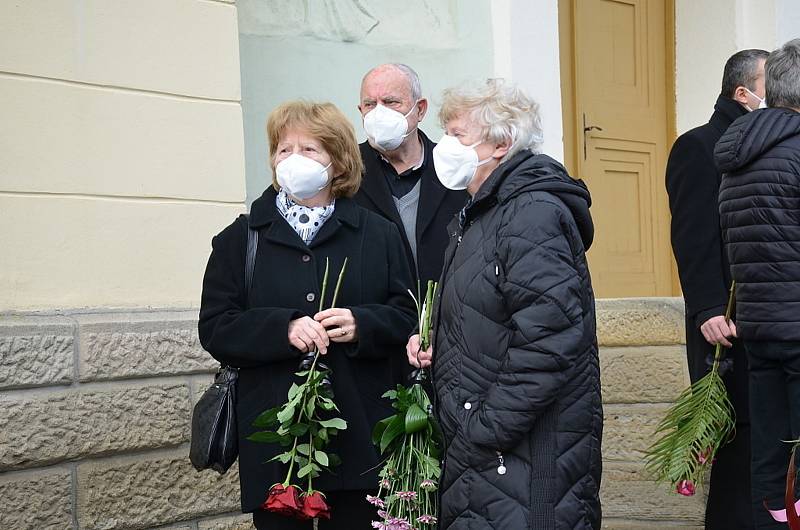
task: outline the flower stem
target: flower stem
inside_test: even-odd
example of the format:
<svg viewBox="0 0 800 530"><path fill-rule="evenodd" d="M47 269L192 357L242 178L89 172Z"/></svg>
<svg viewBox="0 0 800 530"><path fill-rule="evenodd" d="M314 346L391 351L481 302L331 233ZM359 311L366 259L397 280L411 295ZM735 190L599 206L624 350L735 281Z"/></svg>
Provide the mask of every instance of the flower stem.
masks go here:
<svg viewBox="0 0 800 530"><path fill-rule="evenodd" d="M291 452L290 466L286 477L283 483L283 486L286 487L289 485L293 470L295 462L296 450L298 439L299 438L295 437L293 446Z"/></svg>

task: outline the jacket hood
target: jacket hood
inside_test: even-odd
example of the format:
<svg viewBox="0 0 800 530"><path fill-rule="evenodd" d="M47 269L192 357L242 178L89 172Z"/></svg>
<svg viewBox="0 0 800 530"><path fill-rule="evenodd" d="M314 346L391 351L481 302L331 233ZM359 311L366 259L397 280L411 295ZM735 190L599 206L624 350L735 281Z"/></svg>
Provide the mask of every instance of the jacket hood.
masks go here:
<svg viewBox="0 0 800 530"><path fill-rule="evenodd" d="M503 203L524 192L543 191L556 195L569 209L576 223L586 251L593 241L594 226L589 210L591 203L590 191L582 180L572 178L561 163L544 154L535 154L528 150L523 150L499 166L481 188L475 198L475 203L495 195L498 202Z"/></svg>
<svg viewBox="0 0 800 530"><path fill-rule="evenodd" d="M720 171L724 173L734 172L750 163L786 139L800 134L800 113L789 109L777 108L768 108L754 111L739 118L734 122L716 144L714 153L717 166Z"/></svg>

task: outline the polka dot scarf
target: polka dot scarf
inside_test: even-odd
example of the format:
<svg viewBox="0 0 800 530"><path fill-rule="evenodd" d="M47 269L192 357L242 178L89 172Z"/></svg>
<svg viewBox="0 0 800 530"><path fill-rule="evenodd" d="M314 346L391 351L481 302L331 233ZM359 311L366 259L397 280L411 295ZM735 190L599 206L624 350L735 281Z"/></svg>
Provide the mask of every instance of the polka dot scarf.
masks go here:
<svg viewBox="0 0 800 530"><path fill-rule="evenodd" d="M309 245L320 229L334 211L335 204L335 200L328 205L323 207L308 207L295 203L288 195L285 191L281 190L276 197L276 206L283 217L307 245Z"/></svg>

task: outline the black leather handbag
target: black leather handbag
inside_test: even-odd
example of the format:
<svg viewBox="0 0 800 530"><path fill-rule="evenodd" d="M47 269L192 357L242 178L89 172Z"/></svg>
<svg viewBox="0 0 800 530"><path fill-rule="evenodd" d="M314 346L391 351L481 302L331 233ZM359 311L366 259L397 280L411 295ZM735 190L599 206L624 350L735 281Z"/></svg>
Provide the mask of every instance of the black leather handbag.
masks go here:
<svg viewBox="0 0 800 530"><path fill-rule="evenodd" d="M205 391L194 407L191 426L190 461L196 470L212 469L223 474L231 467L238 457L238 433L236 411L238 369L221 364L213 384ZM245 290L248 300L251 287L258 241L258 231L248 227L247 251L245 262Z"/></svg>

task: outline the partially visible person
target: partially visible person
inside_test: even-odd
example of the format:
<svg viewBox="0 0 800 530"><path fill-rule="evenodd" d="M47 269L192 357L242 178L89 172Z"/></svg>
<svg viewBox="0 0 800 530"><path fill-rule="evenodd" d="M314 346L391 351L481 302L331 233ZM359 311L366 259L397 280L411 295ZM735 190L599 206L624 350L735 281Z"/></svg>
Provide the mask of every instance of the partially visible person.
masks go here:
<svg viewBox="0 0 800 530"><path fill-rule="evenodd" d="M393 356L403 358L403 346L417 319L407 292L413 282L398 230L390 222L358 206L351 198L361 183L362 164L352 126L333 104L294 101L278 106L269 116L267 128L273 184L253 203L248 221L243 215L215 237L204 279L198 332L203 347L222 363L239 368L237 407L242 511L253 512L255 528L272 530L312 528L312 522L295 520L259 509L271 485L284 481L287 466L269 460L284 449L276 444L254 443L246 438L257 429L250 424L262 411L283 404L302 355L318 348L331 369L335 400L348 426L330 444L329 451L340 456L343 464L314 481L315 488L327 493L333 518L318 525L324 529L369 528L373 513L363 497L376 488L379 455L370 440L374 424L393 412L381 395L393 386L388 369ZM348 263L336 308L318 312L325 261L329 258L332 271L338 271L347 257ZM259 239L251 290L245 293L245 254L248 229L258 229ZM332 283L328 285L327 300L331 299Z"/></svg>
<svg viewBox="0 0 800 530"><path fill-rule="evenodd" d="M600 501L602 412L593 291L585 255L593 236L589 193L584 183L572 179L561 164L538 151L543 137L538 105L518 88L492 79L481 87L445 90L440 118L446 131L433 153L438 178L450 189L466 189L472 198L448 228L451 238L445 257L432 350L419 352L419 335L412 336L406 349L410 364L433 367L437 414L443 431L446 446L441 485L440 529L600 529L601 517Z"/></svg>
<svg viewBox="0 0 800 530"><path fill-rule="evenodd" d="M785 441L800 438L800 39L794 39L770 54L765 65L766 108L736 119L716 145L715 158L723 175L719 197L720 218L732 276L736 283L736 329L744 344L749 363L751 439L752 445L751 467L753 520L756 528L786 528L785 523L776 523L762 505L765 500L773 508L783 508L784 489L791 445Z"/></svg>
<svg viewBox="0 0 800 530"><path fill-rule="evenodd" d="M448 241L446 225L467 200L466 192L446 189L436 177L432 154L435 144L418 128L428 109L427 99L423 96L419 77L413 69L403 64L383 64L368 71L362 81L358 108L362 116L367 140L359 146L365 169L364 180L355 198L360 205L377 213L394 223L401 233L412 272L424 284L429 280L439 280L444 251Z"/></svg>
<svg viewBox="0 0 800 530"><path fill-rule="evenodd" d="M685 302L687 357L691 382L695 382L708 372L718 343L726 347L723 379L736 415L736 433L734 439L719 450L712 468L705 515L705 529L710 530L752 529L752 512L750 504L750 433L747 362L742 344L735 339L736 329L734 321L726 322L725 313L731 281L730 269L722 242L719 220L718 197L721 176L714 161L714 145L734 120L761 106L764 100L764 65L768 51L751 49L738 52L728 59L723 70L721 91L709 122L680 135L671 149L666 171L666 185L669 197L671 214L671 239Z"/></svg>

